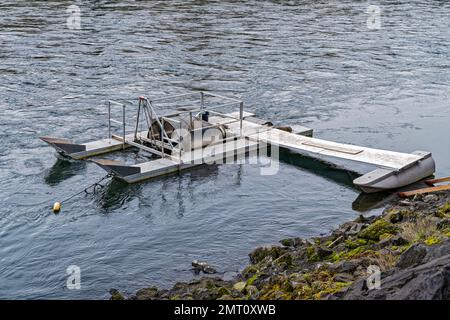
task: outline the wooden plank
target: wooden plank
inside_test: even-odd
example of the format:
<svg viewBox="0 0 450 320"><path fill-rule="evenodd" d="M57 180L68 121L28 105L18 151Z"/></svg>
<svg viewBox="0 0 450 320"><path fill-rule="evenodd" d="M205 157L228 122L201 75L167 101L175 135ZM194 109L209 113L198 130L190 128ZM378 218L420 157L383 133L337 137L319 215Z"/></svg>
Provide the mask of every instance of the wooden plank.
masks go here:
<svg viewBox="0 0 450 320"><path fill-rule="evenodd" d="M403 198L412 196L420 194L424 194L429 193L441 191L450 190L450 184L448 185L439 186L433 187L425 188L409 191L403 192L399 192L398 195Z"/></svg>
<svg viewBox="0 0 450 320"><path fill-rule="evenodd" d="M437 183L447 182L450 181L450 177L443 177L445 178L432 179L423 181L425 182L425 183L431 186Z"/></svg>

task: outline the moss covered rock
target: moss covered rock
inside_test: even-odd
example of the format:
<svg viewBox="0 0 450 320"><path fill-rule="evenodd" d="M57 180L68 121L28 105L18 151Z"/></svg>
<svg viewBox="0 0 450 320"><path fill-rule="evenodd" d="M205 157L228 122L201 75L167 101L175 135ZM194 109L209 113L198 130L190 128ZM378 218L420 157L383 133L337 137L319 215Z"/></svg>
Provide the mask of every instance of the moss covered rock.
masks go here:
<svg viewBox="0 0 450 320"><path fill-rule="evenodd" d="M125 297L116 289L111 289L109 292L111 296L110 299L111 300L125 300Z"/></svg>
<svg viewBox="0 0 450 320"><path fill-rule="evenodd" d="M379 241L380 240L380 236L384 234L395 234L398 230L398 228L391 223L383 219L379 219L358 233L358 237L364 239L368 240Z"/></svg>
<svg viewBox="0 0 450 320"><path fill-rule="evenodd" d="M230 291L226 288L225 287L221 287L218 289L218 293L219 297L225 296L226 295L230 295Z"/></svg>
<svg viewBox="0 0 450 320"><path fill-rule="evenodd" d="M286 250L288 249L277 246L266 246L262 247L259 247L249 254L249 256L251 263L256 264L262 261L265 257L270 257L274 260L281 256L282 255L288 251Z"/></svg>
<svg viewBox="0 0 450 320"><path fill-rule="evenodd" d="M237 291L241 292L245 289L246 285L246 283L247 282L241 281L239 282L238 282L233 285L233 289L235 289Z"/></svg>

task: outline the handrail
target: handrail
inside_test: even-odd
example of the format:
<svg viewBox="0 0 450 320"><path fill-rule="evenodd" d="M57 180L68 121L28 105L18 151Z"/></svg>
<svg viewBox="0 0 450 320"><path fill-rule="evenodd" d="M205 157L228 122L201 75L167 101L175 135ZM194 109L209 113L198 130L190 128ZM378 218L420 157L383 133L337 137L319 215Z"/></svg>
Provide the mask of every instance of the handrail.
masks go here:
<svg viewBox="0 0 450 320"><path fill-rule="evenodd" d="M203 96L207 96L214 97L226 100L230 100L239 103L243 101L237 99L220 95L208 92L203 91L199 91L197 92L191 92L166 96L158 98L153 99L149 99L150 102L155 102L173 99L183 97L200 94L200 98L203 94Z"/></svg>
<svg viewBox="0 0 450 320"><path fill-rule="evenodd" d="M230 100L238 103L242 102L242 100L234 99L236 98L226 97L221 95L215 94L208 92L204 92L202 91L204 95L209 96L220 98L226 100Z"/></svg>
<svg viewBox="0 0 450 320"><path fill-rule="evenodd" d="M117 123L118 124L122 124L122 138L123 136L122 144L122 148L125 149L125 145L126 127L126 110L125 112L126 107L125 104L120 103L116 101L110 100L109 100L107 105L108 107L108 139L112 139L111 128L111 122ZM111 118L111 105L122 106L122 122L119 121Z"/></svg>
<svg viewBox="0 0 450 320"><path fill-rule="evenodd" d="M176 94L178 95L165 96L160 98L152 99L147 99L151 102L156 102L166 100L182 97L186 96L193 95L197 94L197 92L190 92L192 93Z"/></svg>
<svg viewBox="0 0 450 320"><path fill-rule="evenodd" d="M165 135L165 138L169 139L169 138L165 130L163 125L158 118L158 117L150 101L146 98L146 101L150 104L147 106L149 106L152 113L155 114L156 117L155 118L156 121L160 127L161 131L161 140L164 135ZM172 149L174 148L171 142L169 141L170 146L171 144Z"/></svg>
<svg viewBox="0 0 450 320"><path fill-rule="evenodd" d="M197 112L196 119L201 120L199 114L207 112L222 117L231 119L223 124L227 124L240 121L240 136L242 136L243 118L243 101L213 93L201 91L192 92L161 97L153 99L143 96L139 96L138 113L136 119L136 127L134 131L134 146L141 145L144 147L145 142L152 144L157 149L162 149L156 154L166 157L165 148L170 149L172 153L179 152L180 165L182 161L181 157L183 150L182 136L181 136L183 120L190 123L186 125L190 134L194 131L193 124L194 116ZM156 113L153 102L167 101L183 97L195 96L200 95L200 106L197 108L175 112L161 116ZM112 138L111 123L122 124L122 137L123 149L127 143L131 145L132 140L126 142L126 109L125 104L116 101L108 100L108 137ZM168 133L164 128L165 122L169 122L173 128L179 127L180 131L180 136L175 140L169 137ZM148 138L138 137L138 131L143 119L141 119L141 111L146 120L149 133ZM122 122L111 118L111 106L122 106ZM230 115L219 109L233 106L239 104L239 116ZM221 99L226 101L219 103L215 100L208 101L207 97L212 97ZM218 125L204 125L203 123L202 128L205 129L213 127L218 127ZM189 119L184 119L182 115L189 116ZM159 140L157 133L155 130L159 130ZM188 103L193 103L190 99ZM210 106L206 106L207 101ZM152 148L146 148L147 151Z"/></svg>

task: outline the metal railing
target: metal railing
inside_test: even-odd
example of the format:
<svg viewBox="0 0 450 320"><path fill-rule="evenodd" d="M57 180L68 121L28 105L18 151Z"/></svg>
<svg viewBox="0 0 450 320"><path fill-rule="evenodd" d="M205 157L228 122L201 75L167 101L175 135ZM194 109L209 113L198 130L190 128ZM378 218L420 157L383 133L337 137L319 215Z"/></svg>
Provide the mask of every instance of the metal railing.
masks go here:
<svg viewBox="0 0 450 320"><path fill-rule="evenodd" d="M202 119L201 115L207 112L218 117L228 118L231 120L218 124L202 125L201 130L234 123L239 121L240 131L240 136L242 137L244 103L240 100L233 98L226 97L216 94L201 91L167 96L152 99L142 96L139 99L137 114L134 132L134 141L127 141L126 136L126 109L125 104L110 100L107 102L108 112L108 138L112 138L122 141L123 149L127 144L137 147L155 154L164 158L167 154L165 150L170 150L173 157L176 151L181 164L182 153L184 153L181 133L182 131L182 120L187 118L189 122L188 129L188 134L190 135L199 128L194 128L194 119L198 120ZM160 116L156 113L153 103L163 103L168 102L173 103L175 99L194 97L198 102L197 106L192 109L173 112ZM175 140L171 138L164 128L167 121L175 131L177 126L180 131L179 140ZM111 118L111 108L114 106L122 106L122 121ZM239 116L230 115L219 109L235 106L239 106ZM113 135L111 131L112 123L118 124L122 126L122 136ZM207 106L208 98L213 98L226 101L217 105ZM145 138L141 136L139 129L143 120L142 115L147 125Z"/></svg>
<svg viewBox="0 0 450 320"><path fill-rule="evenodd" d="M125 149L126 139L125 140L126 132L126 105L115 101L110 100L107 102L108 114L108 137L109 139L113 138L113 136L111 130L111 123L115 123L121 125L122 125L122 148ZM118 106L122 106L122 122L115 119L111 118L111 106L113 105Z"/></svg>
<svg viewBox="0 0 450 320"><path fill-rule="evenodd" d="M164 101L177 99L183 97L199 95L200 99L200 108L194 109L187 111L182 111L171 113L164 116L171 117L180 116L189 113L189 117L192 125L193 114L196 113L208 111L217 115L230 118L240 122L240 136L242 136L243 120L243 115L244 105L243 101L233 98L227 97L220 95L208 92L200 91L201 92L196 92L173 95L152 99L148 99L149 103L156 102L160 102ZM239 103L239 116L238 118L222 113L213 110L220 109L231 106L235 105ZM205 97L212 97L228 101L230 102L211 107L205 107Z"/></svg>

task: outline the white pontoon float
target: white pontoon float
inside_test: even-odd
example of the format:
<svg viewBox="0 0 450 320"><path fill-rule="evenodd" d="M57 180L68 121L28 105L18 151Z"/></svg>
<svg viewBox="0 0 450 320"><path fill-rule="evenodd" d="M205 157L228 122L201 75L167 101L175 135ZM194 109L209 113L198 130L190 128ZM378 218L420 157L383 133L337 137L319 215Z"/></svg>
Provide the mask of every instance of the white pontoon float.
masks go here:
<svg viewBox="0 0 450 320"><path fill-rule="evenodd" d="M139 97L135 124L132 133L126 133L126 105L112 101L108 101L108 137L101 140L78 144L66 139L44 137L40 138L55 148L60 154L75 159L82 159L122 150L132 147L140 149L155 155L156 159L130 165L119 161L103 159L91 160L120 180L132 183L182 170L226 158L239 157L267 146L283 148L296 152L355 161L377 166L377 169L361 176L352 182L367 193L399 188L416 182L433 174L435 170L435 164L430 152L418 151L410 153L403 153L370 148L312 138L312 130L298 125L294 131L273 126L271 122L258 119L252 114L244 111L244 105L242 101L204 92L197 92L180 95L169 96L152 100L146 97ZM198 99L197 106L186 106L162 116L155 112L154 104L171 102L181 98L186 99ZM122 118L119 122L111 117L111 109L115 106L121 106ZM121 135L111 134L113 124L121 125ZM219 106L208 103L210 99L220 99ZM235 112L218 112L224 109L236 107Z"/></svg>

